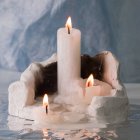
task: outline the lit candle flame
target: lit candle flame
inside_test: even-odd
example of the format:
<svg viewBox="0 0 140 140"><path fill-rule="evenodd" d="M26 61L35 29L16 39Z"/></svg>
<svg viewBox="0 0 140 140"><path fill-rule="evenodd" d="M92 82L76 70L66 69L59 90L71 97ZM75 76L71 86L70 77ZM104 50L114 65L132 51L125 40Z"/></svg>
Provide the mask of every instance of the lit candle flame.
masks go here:
<svg viewBox="0 0 140 140"><path fill-rule="evenodd" d="M72 26L71 17L69 16L66 23L65 27L68 29L68 34L70 34L70 29L72 29Z"/></svg>
<svg viewBox="0 0 140 140"><path fill-rule="evenodd" d="M43 100L43 106L48 106L48 98L47 94L45 94Z"/></svg>
<svg viewBox="0 0 140 140"><path fill-rule="evenodd" d="M94 85L94 79L92 73L88 78L86 82L86 87L89 87Z"/></svg>

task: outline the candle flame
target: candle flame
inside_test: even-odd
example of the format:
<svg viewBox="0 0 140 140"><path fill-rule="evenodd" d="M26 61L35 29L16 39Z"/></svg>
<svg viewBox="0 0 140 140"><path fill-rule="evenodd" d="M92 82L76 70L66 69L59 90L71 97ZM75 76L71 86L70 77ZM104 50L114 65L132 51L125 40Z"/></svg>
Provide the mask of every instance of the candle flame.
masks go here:
<svg viewBox="0 0 140 140"><path fill-rule="evenodd" d="M94 79L92 73L88 78L86 82L86 87L89 87L94 85Z"/></svg>
<svg viewBox="0 0 140 140"><path fill-rule="evenodd" d="M65 27L71 29L72 27L71 17L69 16L65 25Z"/></svg>
<svg viewBox="0 0 140 140"><path fill-rule="evenodd" d="M43 106L48 106L48 95L46 93L43 98Z"/></svg>

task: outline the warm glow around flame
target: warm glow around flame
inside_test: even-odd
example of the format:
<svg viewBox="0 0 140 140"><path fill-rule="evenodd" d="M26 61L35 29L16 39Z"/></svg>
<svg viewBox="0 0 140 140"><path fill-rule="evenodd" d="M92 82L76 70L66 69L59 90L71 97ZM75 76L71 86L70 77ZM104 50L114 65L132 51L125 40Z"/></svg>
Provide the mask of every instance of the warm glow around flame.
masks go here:
<svg viewBox="0 0 140 140"><path fill-rule="evenodd" d="M48 106L48 98L47 94L45 94L43 100L43 106Z"/></svg>
<svg viewBox="0 0 140 140"><path fill-rule="evenodd" d="M94 85L94 79L92 73L88 78L86 82L86 87L89 87Z"/></svg>
<svg viewBox="0 0 140 140"><path fill-rule="evenodd" d="M72 27L71 17L68 17L67 21L65 26L67 26L65 27L71 29Z"/></svg>

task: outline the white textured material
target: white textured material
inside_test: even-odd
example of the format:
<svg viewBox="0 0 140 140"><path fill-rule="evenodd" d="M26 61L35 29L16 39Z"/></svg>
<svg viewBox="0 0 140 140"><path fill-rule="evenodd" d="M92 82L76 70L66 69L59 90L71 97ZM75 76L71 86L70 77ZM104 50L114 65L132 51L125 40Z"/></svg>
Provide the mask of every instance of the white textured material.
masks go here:
<svg viewBox="0 0 140 140"><path fill-rule="evenodd" d="M8 91L9 89L9 114L16 116L20 116L20 110L22 113L22 111L25 106L32 105L34 102L34 91L32 87L28 86L25 82L21 81L17 81L15 82L10 85Z"/></svg>
<svg viewBox="0 0 140 140"><path fill-rule="evenodd" d="M118 71L119 73L118 69L119 67L119 63L118 61L111 52L107 51L105 51L101 53L104 53L105 57L105 69L104 74L103 78L104 76L104 81L110 84L110 86L111 84L113 88L118 90L122 90L122 87L118 78L119 74Z"/></svg>
<svg viewBox="0 0 140 140"><path fill-rule="evenodd" d="M88 108L88 114L94 118L93 121L99 122L112 123L112 122L115 123L122 122L126 120L128 113L128 98L126 97L111 97L107 96L103 97L99 96L96 96L92 98L92 101Z"/></svg>
<svg viewBox="0 0 140 140"><path fill-rule="evenodd" d="M49 120L55 123L59 120L63 122L68 121L69 123L74 122L81 121L81 118L82 119L93 122L116 123L124 121L127 119L128 109L129 108L127 95L125 89L118 79L118 68L119 64L115 57L109 52L105 52L101 53L106 56L104 58L105 60L105 66L104 81L112 86L112 88L110 91L110 95L106 96L90 96L91 100L88 99L88 103L83 105L83 101L80 95L84 93L83 83L85 83L83 79L78 79L69 84L68 89L72 91L72 94L65 96L59 95L54 98L54 102L59 103L60 106L58 110L59 110L58 117L55 117L54 120ZM38 102L35 103L34 98L34 78L33 73L39 70L35 63L32 63L22 74L20 80L15 82L10 85L8 90L9 92L9 114L23 118L34 120L38 120L36 115L41 113L37 113L38 108L42 107L42 104L38 104ZM51 63L52 62L56 61L56 55L53 55L50 59L40 63L45 66ZM74 119L75 114L77 114L80 113L78 117ZM62 112L63 118L59 117L60 112L61 114ZM86 114L88 114L89 118L88 119ZM53 119L53 116L49 117ZM68 115L65 114L70 114ZM69 118L72 117L71 119Z"/></svg>
<svg viewBox="0 0 140 140"><path fill-rule="evenodd" d="M103 78L104 82L109 83L113 88L111 91L111 95L109 96L93 96L91 103L88 107L88 114L94 118L93 120L98 122L115 123L121 122L126 120L127 118L129 106L128 98L124 87L120 82L118 78L119 78L118 67L119 69L119 63L116 58L115 58L111 52L106 51L102 53L105 55L105 70Z"/></svg>
<svg viewBox="0 0 140 140"><path fill-rule="evenodd" d="M17 116L19 117L33 120L32 109L33 111L36 107L34 99L35 94L34 87L35 81L34 77L35 78L33 74L38 71L38 67L37 67L36 63L33 63L21 74L20 81L17 81L11 84L10 85L8 89L9 95L9 108L8 106L9 114L12 115ZM53 54L52 57L45 61L44 61L40 63L44 66L56 61L56 54Z"/></svg>

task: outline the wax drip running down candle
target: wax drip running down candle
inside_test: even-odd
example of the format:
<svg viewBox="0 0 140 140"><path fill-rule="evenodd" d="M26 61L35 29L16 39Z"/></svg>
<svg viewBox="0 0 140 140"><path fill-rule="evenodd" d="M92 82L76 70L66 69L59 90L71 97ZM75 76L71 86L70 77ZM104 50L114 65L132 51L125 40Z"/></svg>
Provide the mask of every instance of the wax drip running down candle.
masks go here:
<svg viewBox="0 0 140 140"><path fill-rule="evenodd" d="M65 26L68 30L68 34L70 34L70 30L72 27L71 17L69 16Z"/></svg>
<svg viewBox="0 0 140 140"><path fill-rule="evenodd" d="M45 94L43 100L43 106L44 106L46 110L46 114L48 114L48 98L47 94Z"/></svg>

